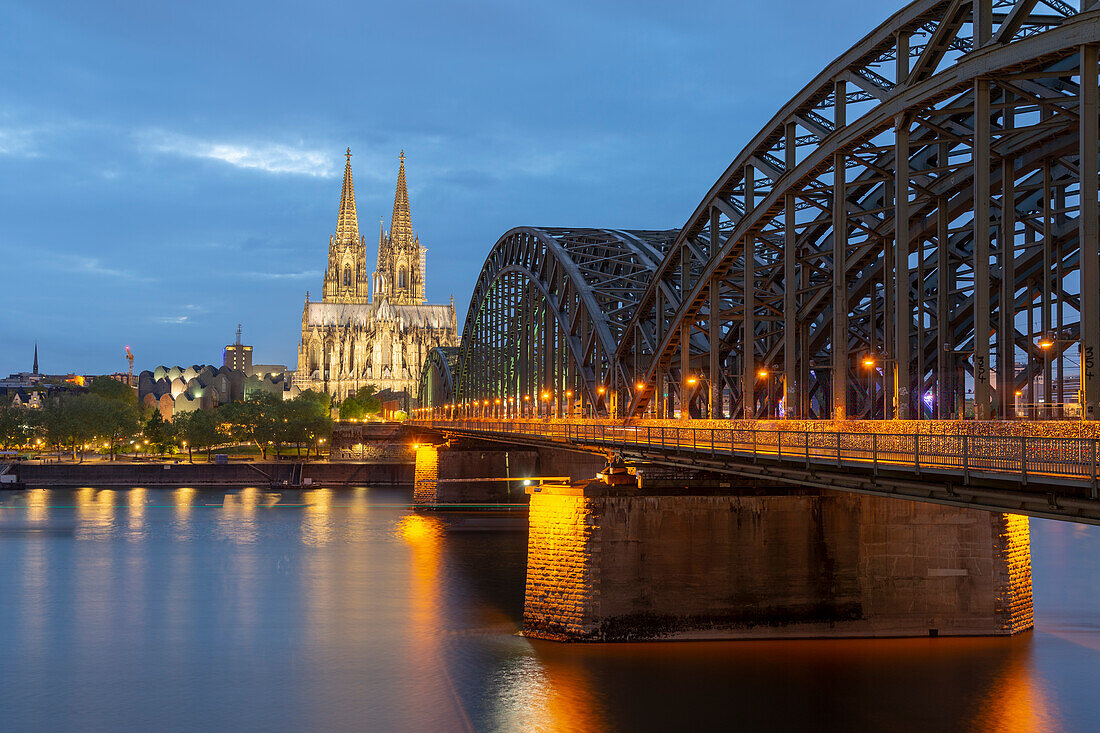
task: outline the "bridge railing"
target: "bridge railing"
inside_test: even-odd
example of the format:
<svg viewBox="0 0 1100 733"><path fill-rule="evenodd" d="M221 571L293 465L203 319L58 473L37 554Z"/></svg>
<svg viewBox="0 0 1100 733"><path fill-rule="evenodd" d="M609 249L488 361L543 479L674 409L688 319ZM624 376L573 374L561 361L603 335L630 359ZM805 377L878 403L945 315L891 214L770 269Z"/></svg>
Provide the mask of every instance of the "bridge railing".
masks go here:
<svg viewBox="0 0 1100 733"><path fill-rule="evenodd" d="M612 449L647 448L671 452L763 458L809 463L910 469L919 474L923 471L1012 475L1026 485L1029 477L1056 478L1090 482L1095 496L1100 478L1100 439L1076 437L1008 436L813 431L732 427L684 427L661 425L630 425L589 422L564 422L471 420L437 421L418 421L428 427L484 434L513 434L561 442L605 446Z"/></svg>

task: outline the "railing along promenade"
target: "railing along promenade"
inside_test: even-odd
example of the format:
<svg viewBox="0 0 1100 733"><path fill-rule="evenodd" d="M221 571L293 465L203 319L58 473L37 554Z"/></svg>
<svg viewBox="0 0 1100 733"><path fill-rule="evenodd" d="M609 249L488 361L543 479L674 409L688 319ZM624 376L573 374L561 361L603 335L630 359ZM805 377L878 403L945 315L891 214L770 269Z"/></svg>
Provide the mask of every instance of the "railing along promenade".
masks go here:
<svg viewBox="0 0 1100 733"><path fill-rule="evenodd" d="M995 507L1003 509L1006 496L1014 509L1042 516L1100 518L1100 437L1054 436L1058 432L1088 432L1080 422L1008 423L925 421L920 432L901 432L885 421L853 423L861 427L846 431L838 423L824 422L816 429L739 426L735 420L726 425L673 425L668 421L631 423L622 421L572 420L423 419L413 423L445 432L499 440L561 443L679 465L689 465L747 475L769 475L807 484L815 483L798 477L848 473L864 486L894 487L927 484L929 498L939 491L958 498L960 503L975 504L974 496L990 493L999 497ZM800 470L764 473L748 468L764 464ZM1039 502L1052 511L1038 511L1022 504ZM1019 434L979 434L984 430ZM996 487L991 493L981 487Z"/></svg>

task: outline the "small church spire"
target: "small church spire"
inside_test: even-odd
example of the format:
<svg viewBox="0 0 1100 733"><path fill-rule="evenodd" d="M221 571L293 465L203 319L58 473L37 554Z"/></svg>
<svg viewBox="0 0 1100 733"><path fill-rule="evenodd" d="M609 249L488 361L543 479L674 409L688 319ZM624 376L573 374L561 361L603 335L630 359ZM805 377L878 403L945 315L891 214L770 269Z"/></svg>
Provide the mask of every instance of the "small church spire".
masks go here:
<svg viewBox="0 0 1100 733"><path fill-rule="evenodd" d="M390 237L393 242L407 243L413 241L413 237L404 163L405 158L403 149L400 154L399 170L391 223Z"/></svg>
<svg viewBox="0 0 1100 733"><path fill-rule="evenodd" d="M346 152L346 162L338 218L338 223L336 233L336 240L359 240L359 234L352 173L350 161L351 154L350 146Z"/></svg>
<svg viewBox="0 0 1100 733"><path fill-rule="evenodd" d="M33 374L37 375L39 372L39 367L38 356L37 343L35 342L34 350L33 365Z"/></svg>

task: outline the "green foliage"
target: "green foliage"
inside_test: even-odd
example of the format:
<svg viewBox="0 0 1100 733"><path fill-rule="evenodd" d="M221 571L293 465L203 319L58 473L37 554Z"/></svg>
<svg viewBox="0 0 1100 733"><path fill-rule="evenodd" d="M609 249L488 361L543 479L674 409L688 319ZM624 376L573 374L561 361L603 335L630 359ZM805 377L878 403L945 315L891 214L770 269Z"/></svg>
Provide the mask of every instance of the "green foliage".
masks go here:
<svg viewBox="0 0 1100 733"><path fill-rule="evenodd" d="M90 394L98 395L106 399L113 400L126 404L136 406L137 402L136 390L117 380L104 376L98 376L93 378L88 386Z"/></svg>
<svg viewBox="0 0 1100 733"><path fill-rule="evenodd" d="M262 458L267 458L267 447L283 436L283 400L267 392L257 392L242 401L228 403L218 408L217 417L225 426L230 436L240 442L253 442L260 449Z"/></svg>
<svg viewBox="0 0 1100 733"><path fill-rule="evenodd" d="M5 451L17 446L22 446L32 441L40 424L41 414L36 410L14 407L10 406L0 406L0 445Z"/></svg>
<svg viewBox="0 0 1100 733"><path fill-rule="evenodd" d="M340 418L344 420L359 419L363 419L366 415L365 407L353 395L345 398L340 404L339 413Z"/></svg>
<svg viewBox="0 0 1100 733"><path fill-rule="evenodd" d="M301 392L292 402L300 402L314 405L318 413L328 417L330 414L332 403L332 399L330 395L324 392L313 390L307 390Z"/></svg>
<svg viewBox="0 0 1100 733"><path fill-rule="evenodd" d="M176 414L173 419L177 439L186 444L189 460L193 460L192 451L196 449L209 451L212 447L224 441L225 437L219 430L218 421L212 413L204 410L196 410Z"/></svg>
<svg viewBox="0 0 1100 733"><path fill-rule="evenodd" d="M354 395L350 395L341 402L340 409L340 418L361 420L371 415L378 415L381 411L381 402L376 395L377 389L374 385L369 385L359 389Z"/></svg>
<svg viewBox="0 0 1100 733"><path fill-rule="evenodd" d="M170 444L174 443L174 431L172 423L166 422L161 415L160 410L155 410L145 423L142 431L146 440L159 453L163 453Z"/></svg>
<svg viewBox="0 0 1100 733"><path fill-rule="evenodd" d="M331 435L332 421L328 408L321 408L316 400L310 397L303 399L299 397L284 404L284 432L282 436L282 442L296 446L300 456L301 448L305 444L308 453L310 447L318 444L321 439L328 440Z"/></svg>
<svg viewBox="0 0 1100 733"><path fill-rule="evenodd" d="M97 424L98 443L106 444L113 461L123 440L137 433L140 427L140 415L135 398L131 393L125 397L106 397L93 393L80 397L86 400ZM131 392L130 388L122 386Z"/></svg>
<svg viewBox="0 0 1100 733"><path fill-rule="evenodd" d="M41 429L48 445L70 449L75 461L79 449L83 461L84 446L89 445L97 450L106 445L113 457L122 440L138 431L139 423L136 405L90 393L63 396L49 401L42 408Z"/></svg>

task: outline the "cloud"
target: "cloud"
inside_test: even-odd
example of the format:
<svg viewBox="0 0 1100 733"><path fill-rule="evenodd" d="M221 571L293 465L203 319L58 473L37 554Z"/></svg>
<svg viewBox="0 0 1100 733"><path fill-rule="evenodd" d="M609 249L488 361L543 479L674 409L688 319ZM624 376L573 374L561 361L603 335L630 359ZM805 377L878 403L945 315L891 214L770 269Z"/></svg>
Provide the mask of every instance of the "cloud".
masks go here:
<svg viewBox="0 0 1100 733"><path fill-rule="evenodd" d="M34 134L31 130L24 128L0 128L0 155L18 157L37 157L38 155L35 145Z"/></svg>
<svg viewBox="0 0 1100 733"><path fill-rule="evenodd" d="M73 272L97 276L110 277L129 280L137 282L150 282L154 279L129 270L119 269L105 265L100 259L76 255L62 255L56 259L61 265L61 269Z"/></svg>
<svg viewBox="0 0 1100 733"><path fill-rule="evenodd" d="M158 323L169 325L173 325L186 324L190 322L189 316L183 315L179 316L166 316L154 317L152 320Z"/></svg>
<svg viewBox="0 0 1100 733"><path fill-rule="evenodd" d="M238 272L233 273L233 277L242 277L250 279L265 280L272 280L316 278L320 278L323 274L318 270L312 270L303 272L289 273L255 272L254 271Z"/></svg>
<svg viewBox="0 0 1100 733"><path fill-rule="evenodd" d="M180 156L220 161L237 168L254 170L274 174L300 175L327 178L335 176L337 158L329 151L275 143L243 143L208 140L157 130L136 133L139 142L156 152Z"/></svg>

